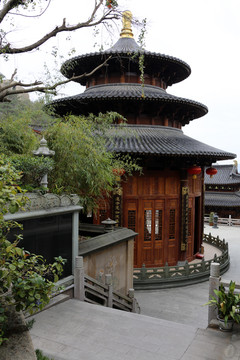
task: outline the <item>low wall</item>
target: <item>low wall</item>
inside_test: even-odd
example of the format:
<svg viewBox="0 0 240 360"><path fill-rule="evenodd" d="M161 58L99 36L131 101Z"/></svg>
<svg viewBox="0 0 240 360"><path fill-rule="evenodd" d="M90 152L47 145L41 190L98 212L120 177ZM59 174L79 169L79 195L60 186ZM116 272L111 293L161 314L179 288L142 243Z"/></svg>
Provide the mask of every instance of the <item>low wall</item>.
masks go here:
<svg viewBox="0 0 240 360"><path fill-rule="evenodd" d="M127 295L129 288L133 288L133 262L134 240L136 233L131 230L124 228L118 228L113 231L81 242L79 244L79 256L83 256L84 266L84 272L91 277L103 283L105 282L105 275L110 274L112 275L114 291L115 290Z"/></svg>
<svg viewBox="0 0 240 360"><path fill-rule="evenodd" d="M134 269L134 290L147 289L155 289L175 287L188 285L201 282L208 280L210 273L210 266L212 262L216 262L220 264L221 275L228 270L230 263L230 259L228 249L228 244L224 240L220 240L219 237L214 237L210 234L208 235L204 234L203 242L205 242L221 250L222 254L219 256L215 255L213 259L206 261L203 260L198 263L190 264L186 261L184 264L177 266L170 266L166 265L165 267L157 268L146 268L143 264L143 267L138 269Z"/></svg>

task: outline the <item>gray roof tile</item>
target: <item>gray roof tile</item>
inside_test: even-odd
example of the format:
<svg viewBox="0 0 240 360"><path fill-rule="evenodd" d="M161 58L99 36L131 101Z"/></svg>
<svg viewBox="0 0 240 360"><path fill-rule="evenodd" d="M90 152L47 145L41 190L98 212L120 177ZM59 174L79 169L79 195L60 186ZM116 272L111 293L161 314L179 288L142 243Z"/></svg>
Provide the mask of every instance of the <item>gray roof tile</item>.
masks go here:
<svg viewBox="0 0 240 360"><path fill-rule="evenodd" d="M240 174L237 173L237 169L235 165L233 164L229 164L231 165L214 165L212 166L218 170L217 174L210 178L210 176L205 173L205 178L204 180L206 185L226 185L239 184L240 186Z"/></svg>
<svg viewBox="0 0 240 360"><path fill-rule="evenodd" d="M205 195L205 206L213 206L236 207L240 207L240 192L230 193L232 192L206 192Z"/></svg>
<svg viewBox="0 0 240 360"><path fill-rule="evenodd" d="M146 85L142 88L141 84L118 84L113 83L111 84L107 84L92 86L86 89L83 93L73 96L55 100L52 104L55 108L57 112L66 105L68 112L76 108L79 108L84 105L88 105L90 100L93 101L106 101L110 103L117 100L123 100L143 102L153 102L168 104L184 105L192 115L192 117L197 118L205 115L208 111L206 106L196 101L171 95L161 88L156 86ZM141 95L144 94L144 97Z"/></svg>
<svg viewBox="0 0 240 360"><path fill-rule="evenodd" d="M167 157L174 157L178 156L190 158L192 157L202 159L210 158L219 159L223 159L234 158L236 155L213 147L198 141L184 134L180 129L161 126L126 125L121 128L116 127L112 129L107 145L109 151L137 154L148 154Z"/></svg>
<svg viewBox="0 0 240 360"><path fill-rule="evenodd" d="M73 57L65 62L61 67L61 71L63 75L69 78L74 75L78 75L90 72L96 66L100 64L110 55L112 59L108 62L108 66L112 66L116 60L117 60L121 57L122 60L127 59L131 59L132 63L136 62L138 69L137 54L144 54L144 60L146 73L151 73L151 69L158 69L158 72L162 72L164 67L168 67L169 71L168 72L169 77L168 81L169 85L179 82L187 78L191 72L190 66L185 62L175 57L159 53L148 51L140 48L134 39L128 38L120 38L112 47L104 51L98 52L93 52ZM83 78L78 82L85 84L87 79Z"/></svg>

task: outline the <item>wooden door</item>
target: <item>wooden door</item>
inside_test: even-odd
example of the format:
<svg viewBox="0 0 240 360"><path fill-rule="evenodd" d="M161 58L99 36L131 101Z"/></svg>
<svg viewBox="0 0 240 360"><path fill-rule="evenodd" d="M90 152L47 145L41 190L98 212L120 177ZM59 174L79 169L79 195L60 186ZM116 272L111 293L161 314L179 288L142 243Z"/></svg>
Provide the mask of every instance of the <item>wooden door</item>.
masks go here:
<svg viewBox="0 0 240 360"><path fill-rule="evenodd" d="M164 252L163 222L164 220L164 200L152 201L143 201L143 224L142 228L140 232L142 240L142 262L147 266L163 266Z"/></svg>
<svg viewBox="0 0 240 360"><path fill-rule="evenodd" d="M135 238L134 255L134 267L141 267L143 263L148 267L155 266L165 266L166 262L170 265L176 264L178 251L178 223L177 219L178 215L178 199L171 199L169 200L163 199L161 200L127 200L125 203L125 207L124 226L130 228L140 234Z"/></svg>

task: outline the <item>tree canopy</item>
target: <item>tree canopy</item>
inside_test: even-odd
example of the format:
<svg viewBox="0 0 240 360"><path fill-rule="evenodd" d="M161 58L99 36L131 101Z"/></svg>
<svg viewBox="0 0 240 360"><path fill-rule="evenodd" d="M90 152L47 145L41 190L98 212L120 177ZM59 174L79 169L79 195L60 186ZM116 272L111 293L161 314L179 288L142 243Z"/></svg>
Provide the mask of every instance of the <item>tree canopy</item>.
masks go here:
<svg viewBox="0 0 240 360"><path fill-rule="evenodd" d="M8 39L8 35L14 31L17 31L14 20L15 16L24 16L31 17L41 17L47 10L52 0L40 0L36 5L36 2L32 0L2 0L0 3L0 55L5 57L14 54L21 54L30 52L40 47L51 39L63 33L70 33L85 28L92 28L101 24L105 24L119 18L118 5L116 0L94 0L92 10L87 19L76 24L69 24L65 17L60 24L52 24L52 29L46 29L45 34L35 41L26 45L18 47L14 46ZM24 79L20 80L16 78L17 72L17 68L13 73L10 79L4 80L4 78L0 76L0 102L9 101L9 96L13 94L29 93L33 92L48 93L56 93L56 89L60 86L88 74L84 74L65 80L56 82L55 84L49 85L44 84L41 79L35 80L31 82L25 82ZM91 74L96 70L97 69L92 69Z"/></svg>
<svg viewBox="0 0 240 360"><path fill-rule="evenodd" d="M42 102L33 103L16 100L13 103L0 103L0 154L7 156L16 169L23 172L18 184L29 191L39 187L42 176L48 172L48 186L50 192L60 193L76 193L81 197L82 203L89 210L94 208L101 197L110 194L116 183L116 176L112 169L124 168L126 175L130 175L132 171L140 171L140 166L128 156L121 156L107 151L106 144L106 136L113 123L119 118L119 114L112 112L104 114L84 116L70 116L60 119L49 115L44 111ZM56 152L53 158L34 157L32 151L37 149L43 134L48 143L49 149ZM38 134L32 130L41 124L42 135Z"/></svg>

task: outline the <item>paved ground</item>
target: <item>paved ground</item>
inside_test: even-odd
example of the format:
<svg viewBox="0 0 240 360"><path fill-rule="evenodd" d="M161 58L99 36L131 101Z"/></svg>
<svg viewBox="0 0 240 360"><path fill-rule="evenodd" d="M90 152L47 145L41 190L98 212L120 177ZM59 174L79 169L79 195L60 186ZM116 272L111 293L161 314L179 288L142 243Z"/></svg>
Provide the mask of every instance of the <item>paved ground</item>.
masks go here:
<svg viewBox="0 0 240 360"><path fill-rule="evenodd" d="M229 334L207 328L207 308L201 305L207 301L208 293L208 282L202 284L164 290L147 292L137 291L137 297L141 305L143 315L132 314L120 311L92 305L75 300L70 300L40 313L35 316L36 322L31 332L35 348L43 349L45 354L56 360L163 360L223 360L227 359L240 360L240 330L235 328L234 332ZM212 235L218 235L229 241L232 264L230 269L224 277L235 280L239 279L240 269L238 265L238 254L240 254L240 228L230 228L222 226L218 229L211 229ZM205 232L209 232L210 228L206 227Z"/></svg>
<svg viewBox="0 0 240 360"><path fill-rule="evenodd" d="M202 328L207 328L207 308L203 306L208 300L208 282L202 282L204 283L177 288L148 291L136 291L136 297L140 305L142 314L176 322L196 326ZM225 239L229 244L229 249L231 261L230 269L221 277L228 280L234 280L240 282L240 264L239 260L240 252L240 227L231 227L223 225L216 229L213 228L205 224L204 232L208 234L210 231L213 236L219 236L220 239Z"/></svg>

